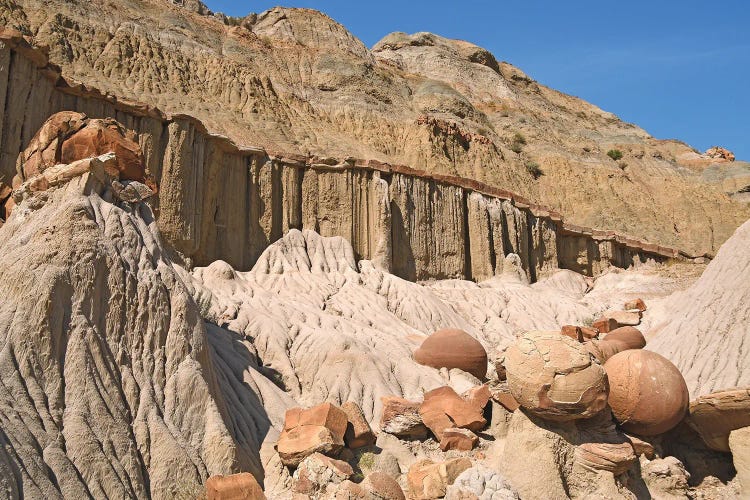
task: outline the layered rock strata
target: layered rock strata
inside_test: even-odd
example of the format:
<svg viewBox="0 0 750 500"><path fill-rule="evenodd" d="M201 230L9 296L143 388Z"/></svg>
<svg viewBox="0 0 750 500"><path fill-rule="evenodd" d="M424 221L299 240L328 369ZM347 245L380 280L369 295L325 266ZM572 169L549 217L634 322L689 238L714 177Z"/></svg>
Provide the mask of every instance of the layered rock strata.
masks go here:
<svg viewBox="0 0 750 500"><path fill-rule="evenodd" d="M680 251L648 244L630 237L566 224L557 212L534 205L521 196L465 178L432 174L402 166L348 158L343 160L271 153L261 148L237 146L228 138L210 134L202 123L188 115L167 115L147 105L113 97L65 79L54 65L50 65L44 52L31 47L20 34L7 29L0 37L0 98L7 111L0 121L0 180L6 184L23 170L17 164L18 155L48 117L61 110L76 110L96 119L112 117L137 134L148 172L158 185L157 218L160 231L181 254L199 266L222 259L237 269L250 269L266 247L292 228L312 229L324 236L342 236L351 242L356 259L368 259L396 275L411 280L462 278L481 280L503 273L504 257L513 252L521 257L521 265L531 280L559 267L594 275L609 265L627 267L636 259L680 257Z"/></svg>

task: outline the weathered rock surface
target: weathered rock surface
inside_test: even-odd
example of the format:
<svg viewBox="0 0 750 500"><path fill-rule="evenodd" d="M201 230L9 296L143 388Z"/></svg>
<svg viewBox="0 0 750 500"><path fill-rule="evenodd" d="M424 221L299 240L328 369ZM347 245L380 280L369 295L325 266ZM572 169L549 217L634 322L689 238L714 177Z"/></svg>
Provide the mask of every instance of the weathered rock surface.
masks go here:
<svg viewBox="0 0 750 500"><path fill-rule="evenodd" d="M389 475L382 472L372 472L365 477L361 484L364 490L369 493L374 500L406 500L404 493L397 481Z"/></svg>
<svg viewBox="0 0 750 500"><path fill-rule="evenodd" d="M652 327L646 332L650 342L648 348L664 356L675 364L685 377L692 398L729 388L750 386L750 345L747 341L747 326L750 322L750 302L747 297L750 280L750 253L746 250L750 244L750 221L747 221L725 244L700 278L687 290L676 293L650 309Z"/></svg>
<svg viewBox="0 0 750 500"><path fill-rule="evenodd" d="M728 442L732 455L733 463L737 472L737 479L739 480L742 494L746 496L750 496L750 427L745 427L731 431Z"/></svg>
<svg viewBox="0 0 750 500"><path fill-rule="evenodd" d="M526 334L505 351L505 361L508 385L513 396L521 406L542 417L555 420L569 420L592 417L606 406L608 389L606 373L601 366L592 361L589 354L580 343L556 332L531 332Z"/></svg>
<svg viewBox="0 0 750 500"><path fill-rule="evenodd" d="M669 456L664 458L660 458L647 462L642 468L642 474L649 492L654 499L673 500L688 498L689 483L690 475L683 464L675 457Z"/></svg>
<svg viewBox="0 0 750 500"><path fill-rule="evenodd" d="M207 500L265 500L266 498L260 486L252 474L248 473L241 473L227 476L218 475L210 477L206 482L206 494Z"/></svg>
<svg viewBox="0 0 750 500"><path fill-rule="evenodd" d="M349 401L343 404L340 408L346 413L348 422L344 438L345 443L348 448L354 449L374 444L376 439L374 434L361 409L357 403Z"/></svg>
<svg viewBox="0 0 750 500"><path fill-rule="evenodd" d="M299 465L294 473L295 484L294 489L295 492L313 496L323 493L350 478L354 473L353 469L348 463L328 457L320 453L316 452L306 457Z"/></svg>
<svg viewBox="0 0 750 500"><path fill-rule="evenodd" d="M210 475L250 471L259 479L264 478L259 451L264 440L278 434L278 414L293 402L261 374L251 345L233 332L203 323L199 308L168 257L170 251L160 239L150 207L144 203L120 207L106 180L87 169L44 192L27 192L0 231L0 289L4 298L0 306L0 332L3 348L0 364L3 450L2 457L4 486L11 497L41 498L130 497L171 498L181 492L198 495Z"/></svg>
<svg viewBox="0 0 750 500"><path fill-rule="evenodd" d="M645 436L652 436L661 434L673 428L687 416L689 400L688 389L682 376L675 366L665 358L651 351L639 350L626 350L615 355L606 361L605 367L609 381L609 404L616 419L626 431Z"/></svg>
<svg viewBox="0 0 750 500"><path fill-rule="evenodd" d="M473 401L464 400L450 387L445 386L425 393L424 400L419 409L419 414L424 424L430 429L437 439L442 444L444 431L454 427L476 431L483 429L487 423L483 415L484 407L477 404Z"/></svg>
<svg viewBox="0 0 750 500"><path fill-rule="evenodd" d="M517 500L519 497L508 481L498 472L482 465L476 465L461 473L456 479L452 485L447 488L445 496L446 500L466 500L470 499L485 500Z"/></svg>
<svg viewBox="0 0 750 500"><path fill-rule="evenodd" d="M470 373L481 380L485 378L487 367L487 354L483 346L466 332L458 329L442 329L429 336L414 353L414 359L421 364L438 368L457 368Z"/></svg>
<svg viewBox="0 0 750 500"><path fill-rule="evenodd" d="M381 397L383 407L380 424L381 431L401 437L408 438L419 438L426 437L428 433L427 427L423 423L422 418L419 412L420 404L396 397Z"/></svg>
<svg viewBox="0 0 750 500"><path fill-rule="evenodd" d="M646 346L646 341L642 333L638 329L628 326L624 326L611 331L603 336L600 340L594 339L584 343L584 347L602 364L603 364L617 353L631 349L641 349Z"/></svg>
<svg viewBox="0 0 750 500"><path fill-rule="evenodd" d="M690 402L689 411L689 423L698 433L709 448L717 451L730 452L729 437L731 431L750 426L750 388L739 388L731 390L720 391L700 397Z"/></svg>
<svg viewBox="0 0 750 500"><path fill-rule="evenodd" d="M282 461L286 465L295 467L309 456L315 453L321 453L335 456L344 447L344 437L348 422L346 413L336 406L329 403L324 403L309 409L295 408L287 410L285 418L283 430L279 438L276 448Z"/></svg>
<svg viewBox="0 0 750 500"><path fill-rule="evenodd" d="M458 458L450 459L443 462L434 462L428 459L420 460L411 466L407 475L407 481L409 489L410 498L417 500L427 500L441 498L445 496L448 487L453 484L457 477L466 470L472 467L471 459L465 458Z"/></svg>

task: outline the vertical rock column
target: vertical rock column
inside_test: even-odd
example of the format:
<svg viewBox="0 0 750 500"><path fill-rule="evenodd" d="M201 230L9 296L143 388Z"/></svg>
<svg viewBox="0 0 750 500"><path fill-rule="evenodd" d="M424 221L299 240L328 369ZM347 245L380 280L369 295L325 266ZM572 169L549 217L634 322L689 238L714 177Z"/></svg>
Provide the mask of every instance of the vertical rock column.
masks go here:
<svg viewBox="0 0 750 500"><path fill-rule="evenodd" d="M468 277L466 246L468 235L466 228L466 211L464 190L460 187L441 184L431 180L400 174L394 174L390 185L392 224L393 272L400 277L411 280L461 278Z"/></svg>

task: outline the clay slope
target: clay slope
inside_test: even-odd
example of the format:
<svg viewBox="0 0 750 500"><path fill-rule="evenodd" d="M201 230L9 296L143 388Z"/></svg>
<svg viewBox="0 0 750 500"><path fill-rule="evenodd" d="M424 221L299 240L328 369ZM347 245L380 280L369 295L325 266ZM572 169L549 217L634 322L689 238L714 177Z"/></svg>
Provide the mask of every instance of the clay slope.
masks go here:
<svg viewBox="0 0 750 500"><path fill-rule="evenodd" d="M696 283L686 290L672 295L663 301L651 314L651 323L649 348L665 356L675 363L684 375L693 398L723 389L750 385L750 346L749 341L750 317L750 221L748 221L723 245L716 257Z"/></svg>
<svg viewBox="0 0 750 500"><path fill-rule="evenodd" d="M145 101L171 113L185 113L203 120L211 131L224 134L241 144L262 146L272 151L381 160L443 174L457 174L509 190L562 212L571 223L630 234L664 246L678 247L694 255L713 252L750 213L741 196L732 201L712 175L702 176L702 170L713 161L702 159L688 146L675 141L657 141L644 131L574 97L550 90L477 46L426 34L392 34L369 50L341 26L319 12L301 9L275 9L239 20L202 15L161 0L66 2L59 0L1 0L0 20L49 46L52 61L62 66L65 75L118 96ZM611 149L622 150L624 158L616 163L605 154ZM0 172L6 185L12 176L11 170ZM745 187L732 186L733 194Z"/></svg>
<svg viewBox="0 0 750 500"><path fill-rule="evenodd" d="M156 230L153 215L147 204L128 205L114 201L109 189L87 174L59 188L34 195L20 204L0 231L0 393L0 496L4 498L171 498L195 494L209 475L247 469L261 479L263 474L259 451L264 440L278 436L271 424L277 425L291 399L257 372L253 347L235 334L214 326L205 326L198 307L175 272Z"/></svg>

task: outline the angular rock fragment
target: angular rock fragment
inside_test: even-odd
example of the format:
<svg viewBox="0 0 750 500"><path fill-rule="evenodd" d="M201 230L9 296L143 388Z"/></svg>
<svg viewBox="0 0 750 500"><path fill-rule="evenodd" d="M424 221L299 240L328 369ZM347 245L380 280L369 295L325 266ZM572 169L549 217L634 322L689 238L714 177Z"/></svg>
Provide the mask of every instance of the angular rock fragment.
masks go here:
<svg viewBox="0 0 750 500"><path fill-rule="evenodd" d="M588 340L595 339L599 333L596 329L592 328L579 326L569 325L564 325L561 330L561 334L565 336L569 337L580 342L584 342Z"/></svg>
<svg viewBox="0 0 750 500"><path fill-rule="evenodd" d="M405 399L393 396L381 397L383 408L380 424L381 431L403 438L416 439L421 439L427 437L429 431L422 421L419 411L420 403L411 402Z"/></svg>
<svg viewBox="0 0 750 500"><path fill-rule="evenodd" d="M576 460L581 466L595 470L601 470L611 472L615 475L619 475L627 471L635 462L637 458L631 443L626 441L617 443L609 443L591 442L583 443L576 448L575 453Z"/></svg>
<svg viewBox="0 0 750 500"><path fill-rule="evenodd" d="M639 298L628 301L624 303L624 310L637 310L643 312L647 310L647 306L643 300Z"/></svg>
<svg viewBox="0 0 750 500"><path fill-rule="evenodd" d="M457 427L477 431L483 429L487 423L483 415L483 406L479 406L476 402L467 401L460 397L451 387L445 386L431 391L425 394L424 401L418 409L423 422L432 432L438 440L442 442L443 432L447 429Z"/></svg>
<svg viewBox="0 0 750 500"><path fill-rule="evenodd" d="M266 498L260 486L253 475L249 473L240 473L227 476L218 475L210 477L205 483L207 500L265 500Z"/></svg>
<svg viewBox="0 0 750 500"><path fill-rule="evenodd" d="M624 326L636 326L640 324L642 316L642 311L635 309L637 310L621 311L607 311L603 316L607 319L616 321L616 328Z"/></svg>
<svg viewBox="0 0 750 500"><path fill-rule="evenodd" d="M676 426L687 414L689 399L688 391L684 379L679 371L671 362L654 352L643 350L626 350L615 355L606 362L605 367L609 381L609 404L615 417L624 430L643 436L654 436L665 432Z"/></svg>
<svg viewBox="0 0 750 500"><path fill-rule="evenodd" d="M516 500L520 498L510 483L498 472L485 466L480 465L476 465L461 473L456 479L452 485L447 488L445 500L460 500L477 499L482 500L486 499L491 500Z"/></svg>
<svg viewBox="0 0 750 500"><path fill-rule="evenodd" d="M457 329L442 329L430 335L414 353L414 359L420 364L437 368L457 368L470 373L481 380L485 379L487 368L487 353L483 346L473 337L464 331Z"/></svg>
<svg viewBox="0 0 750 500"><path fill-rule="evenodd" d="M340 460L337 460L316 452L304 459L299 465L294 474L295 483L294 488L295 492L310 495L315 495L325 491L331 486L339 484L348 479L354 474L352 467L347 463Z"/></svg>
<svg viewBox="0 0 750 500"><path fill-rule="evenodd" d="M606 407L608 390L606 374L601 366L592 361L590 355L581 344L556 332L529 332L522 337L506 351L506 362L508 386L511 393L521 406L541 417L553 420L571 420L591 417Z"/></svg>
<svg viewBox="0 0 750 500"><path fill-rule="evenodd" d="M389 475L382 472L372 472L366 476L361 485L366 492L370 494L369 498L387 500L405 500L405 496L403 491L397 481Z"/></svg>
<svg viewBox="0 0 750 500"><path fill-rule="evenodd" d="M276 445L276 449L284 465L295 467L307 457L317 452L330 455L335 455L344 447L344 436L348 422L346 414L339 408L329 403L324 403L309 409L295 408L288 410L285 417L284 428Z"/></svg>
<svg viewBox="0 0 750 500"><path fill-rule="evenodd" d="M715 392L698 398L690 403L688 424L696 430L708 447L716 451L729 452L729 436L731 431L750 426L750 388L737 388L728 390Z"/></svg>
<svg viewBox="0 0 750 500"><path fill-rule="evenodd" d="M467 429L453 427L442 430L442 437L440 440L440 449L443 451L453 450L462 451L470 451L478 444L479 438L475 433Z"/></svg>
<svg viewBox="0 0 750 500"><path fill-rule="evenodd" d="M592 328L596 329L599 333L607 333L615 329L619 326L616 320L612 318L600 317L592 323Z"/></svg>
<svg viewBox="0 0 750 500"><path fill-rule="evenodd" d="M342 404L341 409L346 413L348 422L344 438L346 446L353 449L371 445L375 443L376 438L360 407L354 402L350 401Z"/></svg>
<svg viewBox="0 0 750 500"><path fill-rule="evenodd" d="M428 500L442 498L446 493L447 488L451 485L462 472L468 469L472 466L472 462L467 458L457 458L437 463L428 459L424 459L414 463L410 468L407 476L407 480L410 497L416 500Z"/></svg>

